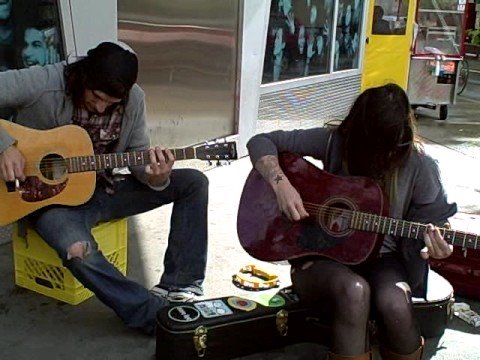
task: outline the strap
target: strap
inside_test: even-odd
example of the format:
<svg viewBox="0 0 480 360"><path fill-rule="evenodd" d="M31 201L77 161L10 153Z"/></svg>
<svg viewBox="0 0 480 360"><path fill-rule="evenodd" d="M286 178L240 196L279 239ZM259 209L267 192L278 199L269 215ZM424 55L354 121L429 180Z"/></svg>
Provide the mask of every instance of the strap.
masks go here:
<svg viewBox="0 0 480 360"><path fill-rule="evenodd" d="M328 171L329 167L329 163L331 150L332 146L331 147L333 135L334 130L331 128L329 128L329 135L326 147L325 153L324 168L325 171Z"/></svg>
<svg viewBox="0 0 480 360"><path fill-rule="evenodd" d="M325 161L323 161L324 166L324 170L328 172L330 163L329 165L330 156L332 151L333 135L334 131L339 127L342 122L342 120L338 119L333 119L329 121L327 121L323 126L329 130L329 138L328 138L326 147L325 152Z"/></svg>
<svg viewBox="0 0 480 360"><path fill-rule="evenodd" d="M28 222L25 218L22 218L17 221L17 236L22 238L27 239L27 228L29 227L29 223Z"/></svg>

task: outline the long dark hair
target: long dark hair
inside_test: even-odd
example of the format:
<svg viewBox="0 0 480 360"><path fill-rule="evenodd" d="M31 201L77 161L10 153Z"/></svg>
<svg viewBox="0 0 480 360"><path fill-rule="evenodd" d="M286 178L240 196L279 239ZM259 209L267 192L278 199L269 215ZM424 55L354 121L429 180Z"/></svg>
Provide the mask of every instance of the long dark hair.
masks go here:
<svg viewBox="0 0 480 360"><path fill-rule="evenodd" d="M388 84L383 86L367 89L355 101L349 113L338 129L345 139L343 158L351 175L369 176L375 179L382 180L395 169L402 165L410 153L415 147L417 142L414 118L407 95L403 89L395 84Z"/></svg>
<svg viewBox="0 0 480 360"><path fill-rule="evenodd" d="M84 92L86 89L95 90L99 90L110 96L123 100L121 104L125 105L128 99L128 95L132 87L136 83L138 72L138 60L136 55L131 51L125 49L115 43L105 42L100 44L96 47L88 51L87 56L79 61L68 64L65 68L64 73L66 81L66 94L71 97L75 107L82 107L84 100Z"/></svg>

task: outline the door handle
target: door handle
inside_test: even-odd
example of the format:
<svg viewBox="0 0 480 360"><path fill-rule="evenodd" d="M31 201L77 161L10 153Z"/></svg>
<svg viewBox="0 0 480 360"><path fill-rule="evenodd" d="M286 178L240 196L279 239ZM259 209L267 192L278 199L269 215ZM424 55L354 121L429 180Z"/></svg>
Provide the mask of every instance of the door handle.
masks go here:
<svg viewBox="0 0 480 360"><path fill-rule="evenodd" d="M367 45L368 43L369 45L369 37L366 37L366 41L365 39Z"/></svg>

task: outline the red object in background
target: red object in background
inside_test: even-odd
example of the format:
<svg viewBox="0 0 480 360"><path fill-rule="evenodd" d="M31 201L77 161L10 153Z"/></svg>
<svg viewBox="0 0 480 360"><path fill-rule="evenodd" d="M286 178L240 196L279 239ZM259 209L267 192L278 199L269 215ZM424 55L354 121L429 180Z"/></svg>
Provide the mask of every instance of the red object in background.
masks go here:
<svg viewBox="0 0 480 360"><path fill-rule="evenodd" d="M476 10L475 12L476 4L474 3L468 3L467 1L465 12L465 21L464 26L465 34L465 38L468 38L468 34L467 36L466 31L470 29L474 29L475 28ZM468 39L464 39L465 42L470 42L466 40Z"/></svg>
<svg viewBox="0 0 480 360"><path fill-rule="evenodd" d="M447 279L453 286L455 294L469 298L480 300L480 250L469 249L465 258L463 255L462 249L456 245L454 248L454 253L448 258L440 260L431 259L430 264L432 269Z"/></svg>
<svg viewBox="0 0 480 360"><path fill-rule="evenodd" d="M430 264L432 269L447 279L453 286L455 294L469 298L480 300L480 241L477 248L469 248L465 257L461 246L454 246L454 252L450 257L440 260L430 259ZM474 214L458 213L450 219L452 228L462 231L478 234L480 233L480 214Z"/></svg>

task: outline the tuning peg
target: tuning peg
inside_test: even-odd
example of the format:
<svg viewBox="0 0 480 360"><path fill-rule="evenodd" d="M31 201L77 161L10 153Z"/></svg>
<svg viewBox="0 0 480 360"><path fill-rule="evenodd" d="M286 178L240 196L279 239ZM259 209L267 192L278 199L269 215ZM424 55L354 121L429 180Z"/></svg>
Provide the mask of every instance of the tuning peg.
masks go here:
<svg viewBox="0 0 480 360"><path fill-rule="evenodd" d="M221 161L219 160L218 159L216 165L218 166L222 166L223 165Z"/></svg>
<svg viewBox="0 0 480 360"><path fill-rule="evenodd" d="M212 166L212 162L213 161L209 160L207 162L209 166Z"/></svg>

